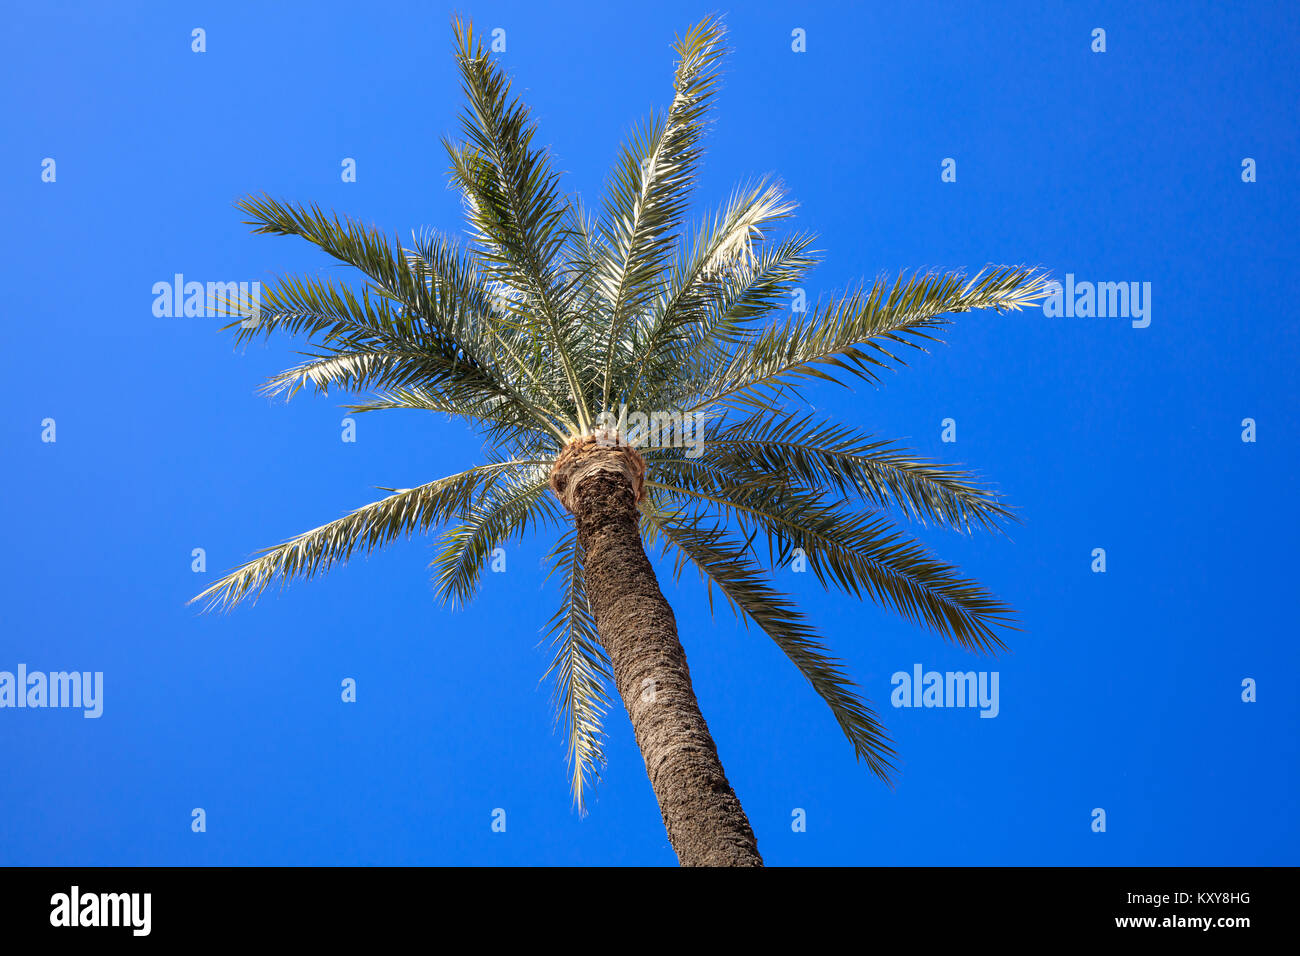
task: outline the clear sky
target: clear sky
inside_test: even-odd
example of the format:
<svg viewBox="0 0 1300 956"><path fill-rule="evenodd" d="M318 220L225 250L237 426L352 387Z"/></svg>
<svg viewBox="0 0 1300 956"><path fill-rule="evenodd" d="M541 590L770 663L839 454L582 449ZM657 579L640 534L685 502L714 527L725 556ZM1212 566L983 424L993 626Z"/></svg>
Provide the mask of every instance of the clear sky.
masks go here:
<svg viewBox="0 0 1300 956"><path fill-rule="evenodd" d="M892 793L857 763L827 709L763 634L710 614L701 582L660 565L705 716L769 864L1292 864L1298 863L1295 567L1296 371L1298 8L1294 3L704 4L463 4L480 29L506 31L502 54L567 179L592 208L629 125L669 99L673 36L715 9L726 13L732 47L697 198L701 216L745 178L779 174L801 203L797 225L818 231L826 257L807 289L812 299L882 273L1030 262L1082 282L1150 282L1147 318L963 315L942 345L875 389L813 389L816 410L989 477L1024 517L1007 539L919 529L922 539L1012 603L1024 622L1002 659L976 659L874 606L820 591L813 576L777 571L881 712L902 757L902 778ZM425 3L47 4L15 6L0 34L5 288L1 493L7 509L0 670L103 672L102 717L65 709L0 709L0 864L672 864L674 860L625 715L609 715L609 766L586 819L571 810L561 736L553 734L541 630L557 601L539 538L513 544L468 611L437 606L428 576L433 542L417 538L223 616L201 617L184 601L250 554L382 495L477 461L480 444L460 425L401 411L359 417L355 443L341 441L342 397L271 404L254 390L305 346L282 338L235 352L218 319L155 317L155 282L266 280L283 271L339 270L301 241L250 236L231 203L250 191L323 204L407 238L413 228L463 229L438 138L455 132L459 106L447 6ZM998 672L999 710L891 707L891 674L922 670ZM357 681L357 703L340 700L343 679ZM191 52L193 28L206 30L206 53ZM206 810L206 833L191 832L193 809ZM191 570L193 548L206 550L207 572ZM506 833L491 832L494 809L506 810Z"/></svg>

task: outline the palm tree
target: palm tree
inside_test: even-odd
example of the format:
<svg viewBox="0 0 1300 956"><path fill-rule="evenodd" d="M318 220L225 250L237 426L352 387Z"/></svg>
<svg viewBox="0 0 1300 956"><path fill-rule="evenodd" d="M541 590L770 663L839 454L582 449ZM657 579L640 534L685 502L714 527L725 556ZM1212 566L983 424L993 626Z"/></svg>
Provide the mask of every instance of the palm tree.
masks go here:
<svg viewBox="0 0 1300 956"><path fill-rule="evenodd" d="M885 510L963 530L999 528L1011 510L969 474L921 460L904 449L813 414L798 390L809 381L874 382L906 346L920 348L959 311L1017 309L1045 295L1044 276L1024 268L882 280L789 316L775 315L817 260L809 233L768 238L795 209L778 182L760 181L736 189L726 204L688 233L684 225L723 48L723 26L707 18L678 40L672 106L634 131L610 177L603 213L594 219L566 194L525 108L467 23L453 22L464 97L461 142L444 140L452 180L463 197L470 241L464 245L425 231L407 249L355 221L262 196L238 202L254 232L302 237L363 275L361 289L311 277L285 277L265 293L252 320L244 303L229 303L237 342L281 332L309 338L314 354L264 384L268 395L337 389L365 395L352 412L412 408L464 419L484 437L486 461L460 473L402 489L260 554L192 599L227 608L291 578L306 578L414 532L443 528L434 567L437 595L448 604L467 603L494 548L538 528L556 535L550 562L562 581L562 602L550 622L557 719L566 729L572 793L580 813L604 764L602 723L611 679L629 715L671 843L683 865L763 865L751 826L725 774L695 696L673 616L645 550L652 544L674 559L674 575L693 565L738 616L767 633L827 703L859 759L888 783L895 754L876 715L790 597L776 590L753 545L760 534L768 541L770 568L801 559L825 587L868 597L972 651L995 652L1005 646L994 630L1012 624L1010 608L893 527Z"/></svg>

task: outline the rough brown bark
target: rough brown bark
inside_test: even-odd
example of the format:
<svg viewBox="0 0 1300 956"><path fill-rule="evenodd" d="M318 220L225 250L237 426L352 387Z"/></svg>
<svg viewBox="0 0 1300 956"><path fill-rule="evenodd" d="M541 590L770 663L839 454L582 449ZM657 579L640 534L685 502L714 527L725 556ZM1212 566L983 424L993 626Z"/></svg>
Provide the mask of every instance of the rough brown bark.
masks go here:
<svg viewBox="0 0 1300 956"><path fill-rule="evenodd" d="M634 449L602 446L590 438L571 443L556 463L551 485L576 519L578 540L583 548L586 588L600 638L609 656L615 681L632 723L669 838L682 866L763 866L753 831L726 777L692 688L686 657L678 639L673 611L659 589L639 532L636 507L644 466Z"/></svg>

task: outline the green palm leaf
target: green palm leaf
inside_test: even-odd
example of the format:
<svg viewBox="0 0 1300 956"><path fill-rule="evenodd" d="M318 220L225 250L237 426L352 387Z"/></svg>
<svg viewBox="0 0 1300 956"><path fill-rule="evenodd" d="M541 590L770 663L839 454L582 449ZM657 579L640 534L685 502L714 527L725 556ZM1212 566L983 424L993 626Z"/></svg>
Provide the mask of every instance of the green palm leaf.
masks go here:
<svg viewBox="0 0 1300 956"><path fill-rule="evenodd" d="M849 427L814 419L809 413L760 409L750 416L716 432L705 444L704 460L726 474L748 469L783 475L805 488L825 488L859 497L879 507L896 507L918 521L928 520L968 532L973 526L996 531L1000 521L1014 520L1014 513L993 493L980 486L975 476L923 460L889 442L881 441Z"/></svg>
<svg viewBox="0 0 1300 956"><path fill-rule="evenodd" d="M294 578L309 578L347 560L358 548L365 554L392 541L446 522L470 506L475 495L490 489L497 480L530 466L526 463L507 461L477 467L412 488L399 490L385 498L362 507L337 520L301 534L276 547L263 550L258 557L226 575L187 603L210 599L206 609L229 608L247 599L253 599L276 580L282 584Z"/></svg>
<svg viewBox="0 0 1300 956"><path fill-rule="evenodd" d="M571 790L580 813L586 812L586 794L595 784L605 763L603 717L610 703L605 688L605 681L612 681L607 658L602 648L588 601L582 563L582 550L572 530L563 537L549 556L553 573L559 574L563 588L562 603L549 623L547 634L554 649L554 658L543 679L554 675L555 685L552 699L556 712L556 722L565 726Z"/></svg>
<svg viewBox="0 0 1300 956"><path fill-rule="evenodd" d="M775 642L828 705L846 737L853 744L855 752L883 782L891 782L896 755L874 711L858 695L855 686L842 669L841 663L826 652L792 599L772 589L760 568L733 539L729 539L720 524L707 525L703 516L678 514L666 515L655 507L646 507L641 513L670 549L679 553L678 575L687 560L699 570L711 587L716 585L734 612L754 622Z"/></svg>

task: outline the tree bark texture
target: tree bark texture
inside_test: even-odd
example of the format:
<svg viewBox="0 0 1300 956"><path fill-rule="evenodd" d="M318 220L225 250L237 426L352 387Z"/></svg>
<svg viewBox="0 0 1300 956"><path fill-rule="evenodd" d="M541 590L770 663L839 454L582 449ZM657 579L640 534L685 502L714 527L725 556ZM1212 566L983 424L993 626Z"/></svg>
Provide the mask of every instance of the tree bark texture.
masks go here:
<svg viewBox="0 0 1300 956"><path fill-rule="evenodd" d="M614 678L632 724L671 844L683 866L763 866L753 832L739 801L727 779L693 691L686 658L677 635L674 613L660 590L639 531L637 506L645 466L637 452L625 445L611 447L588 437L572 442L556 462L551 486L576 519L578 540L585 552L584 570L587 593L600 639L611 661Z"/></svg>

